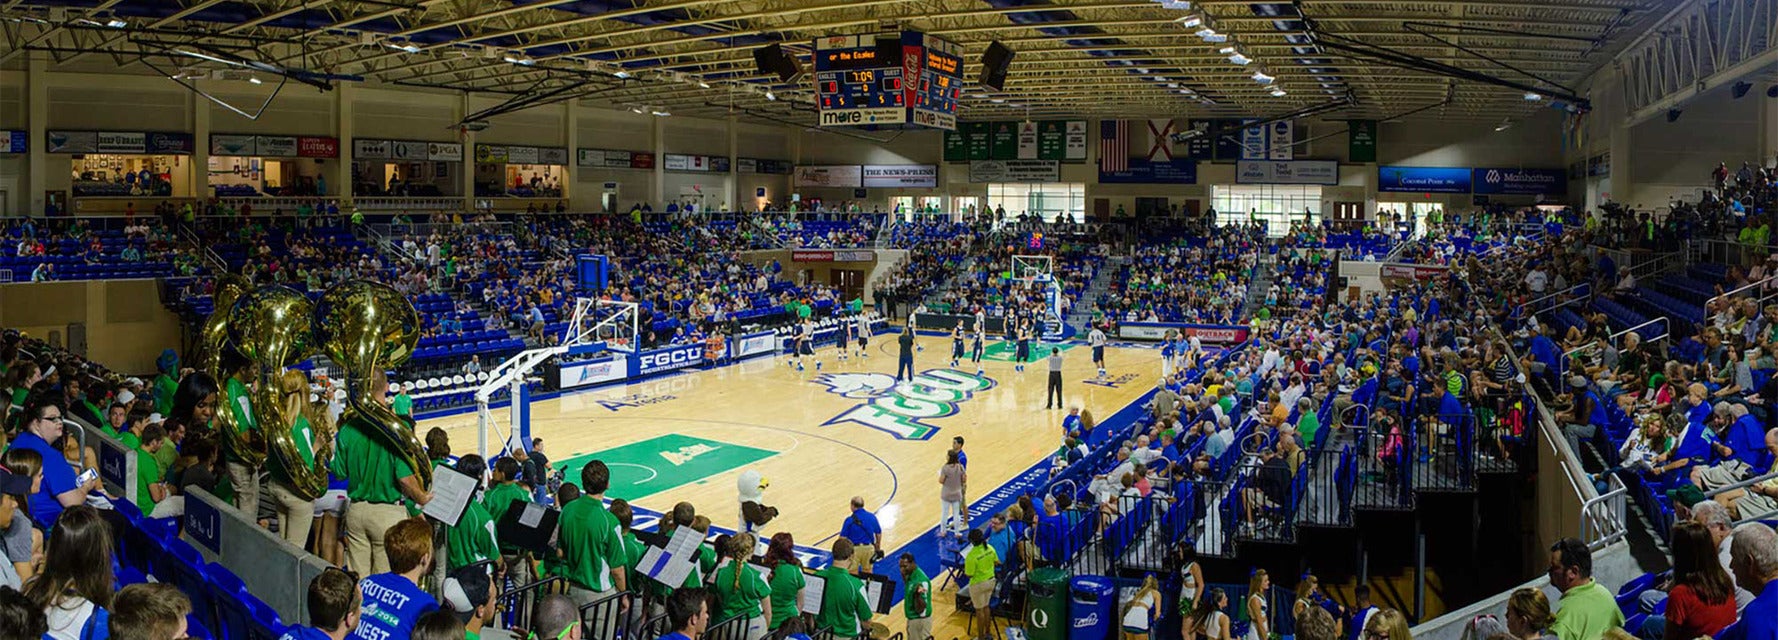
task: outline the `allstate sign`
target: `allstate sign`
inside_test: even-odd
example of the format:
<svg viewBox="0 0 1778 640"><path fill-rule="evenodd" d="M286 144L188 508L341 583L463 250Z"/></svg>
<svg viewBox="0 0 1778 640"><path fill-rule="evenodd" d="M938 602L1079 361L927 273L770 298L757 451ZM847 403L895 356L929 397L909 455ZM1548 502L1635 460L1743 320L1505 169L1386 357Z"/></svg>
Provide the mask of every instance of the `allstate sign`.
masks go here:
<svg viewBox="0 0 1778 640"><path fill-rule="evenodd" d="M1558 195L1565 194L1567 190L1567 177L1564 169L1476 168L1473 172L1474 193L1492 195Z"/></svg>
<svg viewBox="0 0 1778 640"><path fill-rule="evenodd" d="M640 376L688 367L703 362L703 344L687 344L641 353L636 360L637 364L634 375Z"/></svg>
<svg viewBox="0 0 1778 640"><path fill-rule="evenodd" d="M621 354L614 357L585 362L580 362L562 365L559 370L559 388L565 389L622 380L628 373L627 358Z"/></svg>

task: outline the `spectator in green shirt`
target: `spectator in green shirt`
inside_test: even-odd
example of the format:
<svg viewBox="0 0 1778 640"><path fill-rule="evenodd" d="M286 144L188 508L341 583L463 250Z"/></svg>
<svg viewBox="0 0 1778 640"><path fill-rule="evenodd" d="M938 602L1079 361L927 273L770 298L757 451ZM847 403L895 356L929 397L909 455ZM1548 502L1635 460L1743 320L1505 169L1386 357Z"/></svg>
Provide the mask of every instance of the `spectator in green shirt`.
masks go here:
<svg viewBox="0 0 1778 640"><path fill-rule="evenodd" d="M987 544L986 536L981 529L971 529L968 534L971 545L965 555L964 572L969 579L967 591L981 629L991 629L991 601L995 587L995 572L1001 560L991 545Z"/></svg>
<svg viewBox="0 0 1778 640"><path fill-rule="evenodd" d="M750 533L737 533L728 539L724 552L731 561L718 570L714 578L714 586L720 606L716 619L720 622L736 617L745 616L747 621L745 637L751 640L763 638L769 626L772 611L770 597L771 589L768 583L748 561L752 555L756 539Z"/></svg>
<svg viewBox="0 0 1778 640"><path fill-rule="evenodd" d="M156 363L159 373L153 381L155 411L164 416L173 415L173 403L178 385L178 375L179 359L176 353L171 349L165 349L157 359Z"/></svg>
<svg viewBox="0 0 1778 640"><path fill-rule="evenodd" d="M412 418L412 412L413 400L408 391L413 387L410 381L399 386L391 404L392 411L397 415Z"/></svg>
<svg viewBox="0 0 1778 640"><path fill-rule="evenodd" d="M638 539L632 529L634 515L633 509L628 502L622 499L614 499L610 504L608 510L618 521L622 528L622 540L625 552L624 567L631 572L627 591L634 595L642 595L640 578L635 578L645 547ZM631 609L634 613L639 614L639 609Z"/></svg>
<svg viewBox="0 0 1778 640"><path fill-rule="evenodd" d="M865 623L869 621L873 612L863 593L863 583L847 571L854 554L854 546L850 540L842 537L835 539L832 548L833 563L816 574L825 581L820 610L816 620L817 628L831 632L835 638L855 638L863 636L867 630Z"/></svg>
<svg viewBox="0 0 1778 640"><path fill-rule="evenodd" d="M446 570L454 570L463 566L491 560L498 564L501 557L494 523L488 511L480 502L471 501L456 524L446 531ZM476 479L478 484L486 471L486 464L480 455L471 454L460 457L455 466L456 471Z"/></svg>
<svg viewBox="0 0 1778 640"><path fill-rule="evenodd" d="M581 470L581 488L585 495L564 507L559 518L558 546L563 561L562 574L569 582L569 595L580 607L628 589L624 564L625 556L619 522L604 506L604 493L609 489L610 471L604 462L595 460L587 463ZM620 599L620 609L627 611L628 599ZM608 637L613 634L594 632L594 637Z"/></svg>
<svg viewBox="0 0 1778 640"><path fill-rule="evenodd" d="M799 615L806 581L800 562L794 554L794 539L788 531L772 535L763 563L771 573L769 579L771 587L770 601L772 610L768 630L777 631L789 621Z"/></svg>
<svg viewBox="0 0 1778 640"><path fill-rule="evenodd" d="M137 465L137 490L134 499L140 511L153 517L167 517L180 514L170 513L156 516L157 506L171 496L171 488L165 482L165 474L156 461L155 453L165 446L165 431L162 425L156 424L142 428L143 442L148 443L138 448Z"/></svg>
<svg viewBox="0 0 1778 640"><path fill-rule="evenodd" d="M918 566L912 554L904 552L899 559L899 565L904 581L904 614L907 620L906 637L910 640L927 640L932 637L932 609L930 580Z"/></svg>
<svg viewBox="0 0 1778 640"><path fill-rule="evenodd" d="M505 512L520 504L533 503L532 494L516 482L520 472L517 460L509 456L501 458L494 463L493 485L486 490L482 498L482 504L489 514L491 521L497 525L504 516ZM519 554L518 548L503 543L501 547L502 554L507 557L507 566L511 569L522 569L511 561ZM524 580L519 584L527 584L530 580Z"/></svg>
<svg viewBox="0 0 1778 640"><path fill-rule="evenodd" d="M1551 585L1562 591L1554 624L1550 630L1561 640L1595 640L1602 637L1608 630L1621 628L1625 621L1612 593L1593 579L1591 551L1583 541L1571 537L1560 540L1550 548L1548 573Z"/></svg>

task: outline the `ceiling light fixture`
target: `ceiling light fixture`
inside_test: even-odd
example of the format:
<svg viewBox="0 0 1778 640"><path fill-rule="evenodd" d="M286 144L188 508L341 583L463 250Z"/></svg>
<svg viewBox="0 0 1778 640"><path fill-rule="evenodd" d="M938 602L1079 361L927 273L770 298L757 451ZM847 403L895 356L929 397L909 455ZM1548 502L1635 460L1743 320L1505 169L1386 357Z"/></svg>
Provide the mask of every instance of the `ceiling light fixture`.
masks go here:
<svg viewBox="0 0 1778 640"><path fill-rule="evenodd" d="M1256 69L1251 76L1253 80L1263 85L1272 83L1276 78L1268 74L1262 69Z"/></svg>
<svg viewBox="0 0 1778 640"><path fill-rule="evenodd" d="M651 112L653 116L660 117L668 117L672 115L662 107L662 108L655 110Z"/></svg>
<svg viewBox="0 0 1778 640"><path fill-rule="evenodd" d="M1191 29L1203 25L1203 17L1199 14L1194 13L1174 20L1174 22L1178 24L1183 28Z"/></svg>
<svg viewBox="0 0 1778 640"><path fill-rule="evenodd" d="M1192 4L1187 0L1159 0L1159 3L1163 9L1187 11L1191 9Z"/></svg>
<svg viewBox="0 0 1778 640"><path fill-rule="evenodd" d="M632 113L641 114L645 112L645 107L640 106L636 106L631 108Z"/></svg>
<svg viewBox="0 0 1778 640"><path fill-rule="evenodd" d="M1238 51L1237 47L1230 45L1229 46L1225 46L1218 49L1218 53L1224 55L1229 55L1237 53Z"/></svg>
<svg viewBox="0 0 1778 640"><path fill-rule="evenodd" d="M773 92L769 90L767 90L764 95L768 101L776 101L777 98Z"/></svg>
<svg viewBox="0 0 1778 640"><path fill-rule="evenodd" d="M1229 55L1228 60L1237 65L1246 65L1254 61L1240 52Z"/></svg>
<svg viewBox="0 0 1778 640"><path fill-rule="evenodd" d="M1271 95L1275 97L1283 97L1287 95L1287 92L1281 88L1274 87L1270 92Z"/></svg>
<svg viewBox="0 0 1778 640"><path fill-rule="evenodd" d="M624 70L620 69L611 74L620 79L629 79L631 76L631 74Z"/></svg>
<svg viewBox="0 0 1778 640"><path fill-rule="evenodd" d="M708 89L712 87L708 82L700 79L697 83L699 87L704 89Z"/></svg>
<svg viewBox="0 0 1778 640"><path fill-rule="evenodd" d="M1504 119L1501 123L1494 128L1494 131L1499 132L1504 131L1511 128L1514 125L1510 119Z"/></svg>
<svg viewBox="0 0 1778 640"><path fill-rule="evenodd" d="M1532 101L1530 102L1540 101L1543 97L1542 95L1535 92L1528 92L1523 95L1523 99L1526 101Z"/></svg>
<svg viewBox="0 0 1778 640"><path fill-rule="evenodd" d="M263 81L256 77L248 77L248 81L253 84L258 85L263 83Z"/></svg>
<svg viewBox="0 0 1778 640"><path fill-rule="evenodd" d="M113 17L104 25L110 28L119 29L127 27L128 23L121 19Z"/></svg>

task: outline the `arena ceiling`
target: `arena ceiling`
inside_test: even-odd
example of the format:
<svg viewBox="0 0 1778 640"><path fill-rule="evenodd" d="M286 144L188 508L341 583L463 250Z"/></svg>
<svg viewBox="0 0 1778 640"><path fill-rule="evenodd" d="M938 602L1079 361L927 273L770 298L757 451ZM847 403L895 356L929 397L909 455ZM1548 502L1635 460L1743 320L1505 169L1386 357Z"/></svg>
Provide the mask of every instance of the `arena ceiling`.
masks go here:
<svg viewBox="0 0 1778 640"><path fill-rule="evenodd" d="M1578 91L1571 89L1671 10L1678 0L1300 0L1293 2L1098 0L0 0L1 61L15 67L24 51L44 51L53 69L116 68L188 78L269 78L280 70L315 85L357 80L508 95L516 106L579 99L594 104L688 115L735 114L750 120L814 124L814 96L808 73L789 84L756 72L751 49L778 42L807 64L815 37L910 28L964 44L966 87L958 116L966 120L1061 117L1272 116L1339 102L1341 116L1378 118L1412 112L1442 119L1481 120L1524 117ZM976 86L981 53L996 39L1017 52L1003 91ZM1215 31L1206 39L1194 16Z"/></svg>

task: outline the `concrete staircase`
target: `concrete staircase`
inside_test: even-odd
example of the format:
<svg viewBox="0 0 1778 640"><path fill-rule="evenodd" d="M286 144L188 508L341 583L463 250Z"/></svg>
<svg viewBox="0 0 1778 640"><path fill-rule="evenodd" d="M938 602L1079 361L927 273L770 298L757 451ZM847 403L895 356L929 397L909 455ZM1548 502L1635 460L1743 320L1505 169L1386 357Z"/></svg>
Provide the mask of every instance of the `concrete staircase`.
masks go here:
<svg viewBox="0 0 1778 640"><path fill-rule="evenodd" d="M1273 262L1272 256L1268 254L1261 254L1249 286L1245 303L1239 316L1243 320L1250 318L1265 304L1266 296L1272 284Z"/></svg>
<svg viewBox="0 0 1778 640"><path fill-rule="evenodd" d="M1071 309L1064 322L1084 334L1087 326L1093 317L1097 299L1110 289L1112 283L1124 266L1130 263L1128 256L1112 256L1107 259Z"/></svg>

